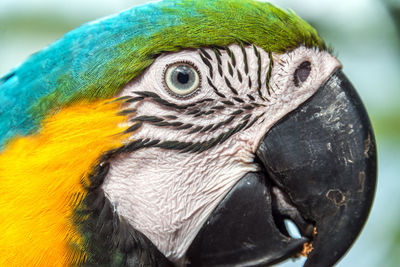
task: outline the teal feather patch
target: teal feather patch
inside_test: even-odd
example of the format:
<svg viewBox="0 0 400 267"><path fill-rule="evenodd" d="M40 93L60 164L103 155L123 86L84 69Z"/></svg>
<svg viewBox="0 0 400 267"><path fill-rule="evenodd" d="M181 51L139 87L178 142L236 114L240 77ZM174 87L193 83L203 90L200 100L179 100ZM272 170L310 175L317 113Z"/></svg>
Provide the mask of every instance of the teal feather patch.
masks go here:
<svg viewBox="0 0 400 267"><path fill-rule="evenodd" d="M37 131L44 117L55 112L64 106L83 99L92 100L110 98L132 79L141 73L160 53L188 48L195 48L207 46L224 46L234 43L249 43L257 45L269 52L283 53L301 45L323 49L327 48L314 29L291 12L285 12L269 4L250 0L171 0L139 6L110 17L86 24L68 33L62 38L35 54L0 80L0 151L7 140L19 135L28 135Z"/></svg>

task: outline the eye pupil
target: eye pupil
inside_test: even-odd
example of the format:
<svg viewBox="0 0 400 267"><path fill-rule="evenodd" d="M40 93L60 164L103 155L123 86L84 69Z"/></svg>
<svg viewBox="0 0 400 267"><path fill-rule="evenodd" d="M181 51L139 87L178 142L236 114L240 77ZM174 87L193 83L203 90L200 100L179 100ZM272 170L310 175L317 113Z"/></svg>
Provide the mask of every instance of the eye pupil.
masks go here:
<svg viewBox="0 0 400 267"><path fill-rule="evenodd" d="M299 65L294 74L294 82L296 87L297 87L302 83L306 81L310 74L311 70L311 63L308 61L304 61L306 62L303 62Z"/></svg>
<svg viewBox="0 0 400 267"><path fill-rule="evenodd" d="M189 73L186 72L181 70L178 74L177 77L178 82L183 83L181 84L185 84L188 83L189 79Z"/></svg>

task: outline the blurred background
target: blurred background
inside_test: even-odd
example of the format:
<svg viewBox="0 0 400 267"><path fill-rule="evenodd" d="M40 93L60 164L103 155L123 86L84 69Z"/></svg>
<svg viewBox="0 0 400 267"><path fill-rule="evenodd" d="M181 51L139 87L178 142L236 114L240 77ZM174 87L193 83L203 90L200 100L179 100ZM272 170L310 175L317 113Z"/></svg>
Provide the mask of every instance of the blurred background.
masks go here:
<svg viewBox="0 0 400 267"><path fill-rule="evenodd" d="M334 53L343 63L345 72L357 89L369 113L375 131L378 151L378 185L374 205L367 224L354 246L337 266L342 267L353 266L373 267L400 266L400 175L400 0L394 0L276 0L269 1L285 9L291 9L314 26L320 34L334 49ZM65 1L43 0L0 0L0 77L32 54L59 38L66 32L88 21L117 12L135 5L150 2L145 0L73 0ZM303 258L295 261L289 261L280 265L286 267L302 266Z"/></svg>

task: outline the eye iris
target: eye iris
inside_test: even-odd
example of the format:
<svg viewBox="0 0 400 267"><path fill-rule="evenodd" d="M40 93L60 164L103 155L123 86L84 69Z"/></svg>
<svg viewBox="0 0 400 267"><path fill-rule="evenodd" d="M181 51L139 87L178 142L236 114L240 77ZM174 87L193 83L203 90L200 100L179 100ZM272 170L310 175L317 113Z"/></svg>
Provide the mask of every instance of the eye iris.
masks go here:
<svg viewBox="0 0 400 267"><path fill-rule="evenodd" d="M188 96L199 88L200 80L200 76L196 68L190 64L184 63L176 63L178 64L170 65L167 69L165 73L165 81L166 85L170 92L174 93L175 95L182 96Z"/></svg>

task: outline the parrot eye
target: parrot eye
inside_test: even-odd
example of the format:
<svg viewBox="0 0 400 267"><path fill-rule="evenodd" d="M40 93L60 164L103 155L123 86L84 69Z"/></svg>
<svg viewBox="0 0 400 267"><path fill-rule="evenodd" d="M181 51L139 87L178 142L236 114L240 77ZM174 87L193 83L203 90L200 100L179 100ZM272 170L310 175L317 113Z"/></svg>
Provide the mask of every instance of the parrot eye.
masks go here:
<svg viewBox="0 0 400 267"><path fill-rule="evenodd" d="M185 97L189 96L195 92L199 88L200 80L200 76L197 69L193 65L189 63L177 63L170 65L168 65L164 74L164 79L166 87L175 95L181 97Z"/></svg>
<svg viewBox="0 0 400 267"><path fill-rule="evenodd" d="M310 74L311 70L311 63L308 61L304 61L299 65L294 74L294 83L297 88L301 83L302 83L306 81Z"/></svg>

